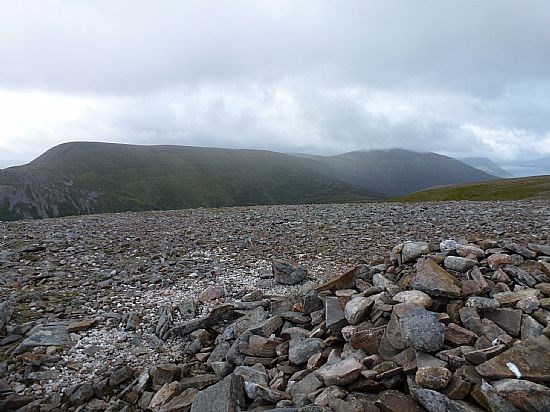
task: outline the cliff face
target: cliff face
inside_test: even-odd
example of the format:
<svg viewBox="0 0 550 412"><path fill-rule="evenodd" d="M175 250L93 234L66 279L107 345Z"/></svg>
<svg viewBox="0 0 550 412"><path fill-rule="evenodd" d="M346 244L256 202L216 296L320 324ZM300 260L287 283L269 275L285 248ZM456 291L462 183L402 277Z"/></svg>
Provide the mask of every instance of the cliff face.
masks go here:
<svg viewBox="0 0 550 412"><path fill-rule="evenodd" d="M75 187L73 180L70 176L56 176L45 173L37 173L16 167L0 171L0 219L40 218L53 217L75 214L91 213L97 204L100 192Z"/></svg>

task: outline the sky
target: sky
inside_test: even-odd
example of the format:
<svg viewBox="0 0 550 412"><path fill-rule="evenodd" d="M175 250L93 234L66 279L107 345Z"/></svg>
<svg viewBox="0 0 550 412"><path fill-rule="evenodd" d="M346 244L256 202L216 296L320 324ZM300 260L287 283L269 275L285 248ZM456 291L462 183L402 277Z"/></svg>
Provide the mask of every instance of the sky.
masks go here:
<svg viewBox="0 0 550 412"><path fill-rule="evenodd" d="M151 1L129 0L0 0L0 167L28 162L52 146L69 141L103 141L138 144L174 144L237 148L257 148L288 152L334 154L347 151L397 147L421 151L432 151L453 156L486 156L502 162L550 155L550 4L545 0L350 0Z"/></svg>

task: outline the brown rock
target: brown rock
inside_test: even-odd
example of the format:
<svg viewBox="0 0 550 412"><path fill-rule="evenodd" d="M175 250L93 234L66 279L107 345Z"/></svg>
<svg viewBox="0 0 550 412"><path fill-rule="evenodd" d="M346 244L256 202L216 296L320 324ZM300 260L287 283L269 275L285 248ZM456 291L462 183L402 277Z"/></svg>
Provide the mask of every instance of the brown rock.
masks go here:
<svg viewBox="0 0 550 412"><path fill-rule="evenodd" d="M483 258L485 255L485 251L482 249L474 245L469 245L471 244L466 245L458 244L456 248L456 250L457 254L463 257L467 257L471 255L476 257L477 258Z"/></svg>
<svg viewBox="0 0 550 412"><path fill-rule="evenodd" d="M197 393L199 392L195 389L191 388L187 389L180 394L176 396L170 401L164 405L160 408L159 412L185 412L189 411Z"/></svg>
<svg viewBox="0 0 550 412"><path fill-rule="evenodd" d="M448 384L441 392L451 399L460 400L458 399L463 399L470 394L472 384L468 382L458 376L453 376Z"/></svg>
<svg viewBox="0 0 550 412"><path fill-rule="evenodd" d="M256 335L252 335L249 339L248 344L244 346L239 348L242 353L252 356L261 357L273 357L277 356L276 351L277 346L283 342L282 339L272 339L266 338L262 336Z"/></svg>
<svg viewBox="0 0 550 412"><path fill-rule="evenodd" d="M520 378L538 381L550 381L550 339L543 335L536 337L521 341L508 350L481 364L475 369L483 376L490 379Z"/></svg>
<svg viewBox="0 0 550 412"><path fill-rule="evenodd" d="M415 376L416 383L420 386L426 388L439 390L445 388L449 383L451 379L452 375L450 371L447 368L439 366L431 366L429 367L423 367L418 369Z"/></svg>
<svg viewBox="0 0 550 412"><path fill-rule="evenodd" d="M390 318L390 322L386 326L385 333L385 337L392 347L398 350L403 350L406 346L402 336L398 318L396 314L393 312Z"/></svg>
<svg viewBox="0 0 550 412"><path fill-rule="evenodd" d="M487 259L487 262L490 267L494 269L500 267L504 266L511 263L512 261L510 255L509 255L498 253L490 255Z"/></svg>
<svg viewBox="0 0 550 412"><path fill-rule="evenodd" d="M501 307L507 307L514 306L521 300L533 296L537 297L541 292L537 289L525 289L515 292L503 292L497 293L493 295L493 299L497 300L500 303Z"/></svg>
<svg viewBox="0 0 550 412"><path fill-rule="evenodd" d="M349 271L344 274L331 279L328 281L316 287L314 291L320 292L326 290L330 290L334 292L337 290L342 289L353 288L355 283L355 279L359 273L359 267L355 267Z"/></svg>
<svg viewBox="0 0 550 412"><path fill-rule="evenodd" d="M153 385L157 389L161 387L167 383L170 383L174 381L179 380L181 372L181 368L174 364L167 363L165 364L159 364L151 368L150 375L152 379Z"/></svg>
<svg viewBox="0 0 550 412"><path fill-rule="evenodd" d="M223 288L219 286L209 286L201 292L198 297L199 302L209 302L214 300L219 299L225 296L225 292Z"/></svg>
<svg viewBox="0 0 550 412"><path fill-rule="evenodd" d="M351 356L350 358L342 359L337 358L333 362L325 364L325 365L316 371L316 373L324 382L326 386L335 385L346 385L358 378L361 372L363 365Z"/></svg>
<svg viewBox="0 0 550 412"><path fill-rule="evenodd" d="M423 412L425 411L415 400L412 396L403 393L395 390L388 390L381 392L376 401L375 404L381 412L395 412L399 411L408 412Z"/></svg>
<svg viewBox="0 0 550 412"><path fill-rule="evenodd" d="M426 293L419 290L409 290L407 291L403 291L396 294L392 299L397 302L404 303L418 304L427 308L431 306L433 302L430 296Z"/></svg>
<svg viewBox="0 0 550 412"><path fill-rule="evenodd" d="M329 386L322 391L315 399L314 404L321 407L328 405L331 399L336 398L342 399L346 396L347 392L343 389L337 386Z"/></svg>
<svg viewBox="0 0 550 412"><path fill-rule="evenodd" d="M477 338L476 334L453 323L450 323L445 329L445 342L446 342L455 346L472 345Z"/></svg>
<svg viewBox="0 0 550 412"><path fill-rule="evenodd" d="M174 398L181 393L183 388L179 382L173 382L163 385L162 387L153 397L150 402L148 408L155 412L160 412L160 408L166 404Z"/></svg>
<svg viewBox="0 0 550 412"><path fill-rule="evenodd" d="M486 317L494 322L505 331L512 336L518 336L520 331L522 316L522 311L518 309L517 310L505 308L502 308L485 314Z"/></svg>
<svg viewBox="0 0 550 412"><path fill-rule="evenodd" d="M507 339L511 341L512 339L506 332L495 323L487 318L482 319L482 334L491 342L497 339L502 337ZM505 338L508 337L509 339Z"/></svg>
<svg viewBox="0 0 550 412"><path fill-rule="evenodd" d="M362 324L355 326L347 326L342 329L342 337L355 349L363 349L368 354L374 354L378 353L380 342L385 330L385 327L373 327L368 324Z"/></svg>
<svg viewBox="0 0 550 412"><path fill-rule="evenodd" d="M520 410L518 409L497 393L495 388L485 381L480 384L475 386L471 393L472 398L486 409L492 412L520 412Z"/></svg>
<svg viewBox="0 0 550 412"><path fill-rule="evenodd" d="M255 385L255 391L257 396L264 399L273 404L275 404L283 400L291 400L292 398L289 394L281 390L271 387L259 385Z"/></svg>
<svg viewBox="0 0 550 412"><path fill-rule="evenodd" d="M84 320L70 323L67 328L68 332L72 333L81 331L85 331L93 327L97 324L97 319L87 319L89 320Z"/></svg>
<svg viewBox="0 0 550 412"><path fill-rule="evenodd" d="M418 290L422 291L432 296L436 296L456 298L461 296L461 290L456 279L431 259L419 259L416 265L416 274L411 284L412 288Z"/></svg>
<svg viewBox="0 0 550 412"><path fill-rule="evenodd" d="M220 377L214 374L208 374L204 375L200 375L182 379L179 382L182 389L194 388L195 389L201 390L216 383L220 381Z"/></svg>
<svg viewBox="0 0 550 412"><path fill-rule="evenodd" d="M481 319L476 309L472 307L464 307L459 310L460 319L463 325L469 330L477 334L482 334L482 326Z"/></svg>
<svg viewBox="0 0 550 412"><path fill-rule="evenodd" d="M496 346L492 346L488 348L477 350L472 351L464 354L464 358L471 363L475 365L478 365L496 356L506 350L506 346L502 344Z"/></svg>
<svg viewBox="0 0 550 412"><path fill-rule="evenodd" d="M306 373L307 373L301 380L297 381L293 381L292 378L289 381L287 391L294 397L300 394L306 394L306 395L315 391L323 386L323 382L317 376L316 372Z"/></svg>
<svg viewBox="0 0 550 412"><path fill-rule="evenodd" d="M503 397L508 401L521 410L527 412L546 412L550 411L550 388L536 383L517 379L505 379L494 383L494 387L499 395Z"/></svg>
<svg viewBox="0 0 550 412"><path fill-rule="evenodd" d="M472 278L478 285L482 293L484 293L488 291L491 287L490 285L485 278L478 267L474 267L469 273Z"/></svg>

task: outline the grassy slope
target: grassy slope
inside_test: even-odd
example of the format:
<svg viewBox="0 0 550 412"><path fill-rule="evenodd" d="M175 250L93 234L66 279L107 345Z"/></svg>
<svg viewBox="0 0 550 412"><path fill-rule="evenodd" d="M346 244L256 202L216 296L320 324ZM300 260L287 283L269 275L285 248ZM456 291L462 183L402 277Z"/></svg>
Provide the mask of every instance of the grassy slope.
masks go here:
<svg viewBox="0 0 550 412"><path fill-rule="evenodd" d="M417 191L425 188L456 183L476 182L495 179L495 177L449 157L431 153L420 153L397 149L391 150L376 150L365 152L351 152L333 156L322 157L318 156L304 156L317 164L317 170L343 181L366 188L376 193L381 193L391 196L397 196Z"/></svg>
<svg viewBox="0 0 550 412"><path fill-rule="evenodd" d="M425 190L391 200L395 201L414 202L421 201L473 200L516 200L532 198L550 199L550 175L522 178L504 179L489 182L451 186Z"/></svg>
<svg viewBox="0 0 550 412"><path fill-rule="evenodd" d="M97 211L162 209L193 207L211 207L237 205L288 203L307 203L369 200L376 197L366 190L328 177L310 169L305 165L291 156L267 151L218 149L174 146L138 146L90 143L62 144L47 152L25 167L39 173L54 176L61 173L72 177L77 187L96 189L103 194Z"/></svg>

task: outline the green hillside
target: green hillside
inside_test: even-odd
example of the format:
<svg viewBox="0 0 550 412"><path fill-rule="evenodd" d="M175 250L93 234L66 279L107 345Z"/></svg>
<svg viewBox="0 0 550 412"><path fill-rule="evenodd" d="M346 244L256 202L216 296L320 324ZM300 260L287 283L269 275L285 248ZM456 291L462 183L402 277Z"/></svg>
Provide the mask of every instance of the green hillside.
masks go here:
<svg viewBox="0 0 550 412"><path fill-rule="evenodd" d="M227 149L180 146L145 146L89 142L64 143L51 149L27 165L0 170L0 220L109 212L177 209L196 207L218 207L242 205L353 202L380 200L437 185L488 180L494 177L451 158L431 153L420 153L402 150L381 150L369 152L352 152L334 156L292 155L263 150Z"/></svg>
<svg viewBox="0 0 550 412"><path fill-rule="evenodd" d="M433 201L464 200L516 200L533 198L544 199L550 199L550 175L533 177L506 179L473 184L464 184L425 190L392 199L394 201L412 202Z"/></svg>
<svg viewBox="0 0 550 412"><path fill-rule="evenodd" d="M216 207L238 205L365 201L381 198L365 189L343 182L317 172L292 156L268 151L218 149L180 146L140 146L98 143L68 143L53 148L29 164L0 171L0 186L4 182L11 182L12 189L11 202L18 202L14 211L0 193L0 219L12 219L21 215L25 217L39 217L97 212L160 210L196 207ZM51 212L49 205L41 205L46 198L46 203L59 205L59 213ZM51 192L59 192L58 199L51 199ZM82 198L87 196L87 201L83 203Z"/></svg>
<svg viewBox="0 0 550 412"><path fill-rule="evenodd" d="M359 151L345 153L334 156L305 156L314 162L313 168L321 172L345 182L363 187L377 193L382 193L390 197L411 193L425 188L448 184L476 182L496 179L496 177L452 158L434 153L422 153L399 149L385 150Z"/></svg>

